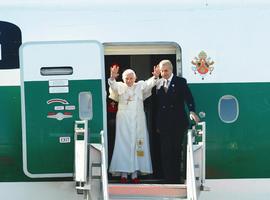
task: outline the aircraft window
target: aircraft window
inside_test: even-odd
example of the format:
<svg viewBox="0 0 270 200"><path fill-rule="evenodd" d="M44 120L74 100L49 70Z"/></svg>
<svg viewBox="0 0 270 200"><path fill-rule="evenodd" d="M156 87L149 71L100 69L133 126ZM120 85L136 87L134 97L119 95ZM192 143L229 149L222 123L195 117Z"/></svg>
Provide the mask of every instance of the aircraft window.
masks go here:
<svg viewBox="0 0 270 200"><path fill-rule="evenodd" d="M80 92L79 95L79 116L81 120L91 120L93 116L92 100L92 96L91 92Z"/></svg>
<svg viewBox="0 0 270 200"><path fill-rule="evenodd" d="M44 76L48 76L63 75L72 75L73 73L73 68L69 66L60 66L58 67L42 67L40 70L40 74Z"/></svg>
<svg viewBox="0 0 270 200"><path fill-rule="evenodd" d="M219 114L219 116L221 120L225 123L232 123L236 121L238 117L239 113L239 107L237 99L234 96L230 95L226 95L220 98L218 108Z"/></svg>

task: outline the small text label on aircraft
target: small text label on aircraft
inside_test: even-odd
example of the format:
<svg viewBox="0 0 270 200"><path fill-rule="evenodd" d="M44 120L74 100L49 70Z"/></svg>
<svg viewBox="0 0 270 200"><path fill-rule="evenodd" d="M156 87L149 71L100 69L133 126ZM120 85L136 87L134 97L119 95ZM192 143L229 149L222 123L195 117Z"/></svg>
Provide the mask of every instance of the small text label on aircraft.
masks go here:
<svg viewBox="0 0 270 200"><path fill-rule="evenodd" d="M59 137L59 143L70 143L71 142L71 138L69 137Z"/></svg>
<svg viewBox="0 0 270 200"><path fill-rule="evenodd" d="M64 110L64 106L56 106L55 105L54 110Z"/></svg>
<svg viewBox="0 0 270 200"><path fill-rule="evenodd" d="M49 80L49 85L50 87L63 86L68 86L68 80L62 79L58 80Z"/></svg>
<svg viewBox="0 0 270 200"><path fill-rule="evenodd" d="M75 110L75 106L73 105L68 105L70 106L65 106L65 110Z"/></svg>
<svg viewBox="0 0 270 200"><path fill-rule="evenodd" d="M59 93L69 93L69 87L49 87L49 92L50 94Z"/></svg>

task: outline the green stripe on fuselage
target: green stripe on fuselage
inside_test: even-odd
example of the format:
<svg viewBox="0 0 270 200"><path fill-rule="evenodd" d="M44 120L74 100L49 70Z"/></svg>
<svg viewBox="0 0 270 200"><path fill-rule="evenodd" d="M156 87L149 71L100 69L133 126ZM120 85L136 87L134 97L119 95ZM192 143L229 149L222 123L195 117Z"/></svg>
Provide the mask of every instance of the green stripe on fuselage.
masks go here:
<svg viewBox="0 0 270 200"><path fill-rule="evenodd" d="M16 181L25 180L26 178L23 172L22 167L22 142L21 119L21 107L20 86L0 86L0 108L1 112L0 119L0 181Z"/></svg>
<svg viewBox="0 0 270 200"><path fill-rule="evenodd" d="M269 166L270 162L268 158L269 142L270 136L268 128L268 122L270 111L270 83L220 83L216 84L189 84L196 102L196 109L197 113L203 110L206 114L205 120L207 124L206 162L207 178L270 178ZM22 147L20 91L20 86L2 86L0 89L0 108L1 112L0 137L0 181L22 181L33 180L26 177L23 172L22 167ZM218 112L218 105L219 99L224 95L232 95L236 97L239 103L239 115L236 122L229 124L224 123L219 119ZM98 118L102 118L102 108L98 108ZM94 127L89 129L98 130L96 127L102 126L102 120ZM93 99L93 106L97 100L101 104L100 99ZM100 141L91 137L91 141L98 142Z"/></svg>
<svg viewBox="0 0 270 200"><path fill-rule="evenodd" d="M196 102L196 110L198 113L202 111L206 113L206 117L202 120L206 121L206 154L207 178L270 178L270 169L269 171L270 160L268 155L269 151L270 132L268 128L270 112L270 83L220 83L216 84L189 84ZM220 98L225 95L232 95L238 100L239 106L239 115L237 120L232 123L225 123L220 120L218 112L218 105Z"/></svg>

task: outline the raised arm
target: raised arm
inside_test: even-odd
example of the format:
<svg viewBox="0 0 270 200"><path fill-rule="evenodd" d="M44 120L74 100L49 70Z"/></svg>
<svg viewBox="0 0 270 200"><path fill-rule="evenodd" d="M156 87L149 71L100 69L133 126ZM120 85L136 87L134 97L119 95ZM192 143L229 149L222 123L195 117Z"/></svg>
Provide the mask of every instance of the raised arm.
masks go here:
<svg viewBox="0 0 270 200"><path fill-rule="evenodd" d="M158 65L153 67L153 72L152 73L155 79L158 79L160 75L160 68Z"/></svg>
<svg viewBox="0 0 270 200"><path fill-rule="evenodd" d="M110 69L110 78L112 81L116 79L119 75L118 71L119 73L119 66L117 65L113 65Z"/></svg>
<svg viewBox="0 0 270 200"><path fill-rule="evenodd" d="M147 80L143 82L143 88L142 86L143 92L143 99L145 99L150 96L151 96L151 91L152 89L156 84L159 78L160 72L159 68L158 66L154 66L153 69L153 73L152 71L153 76Z"/></svg>
<svg viewBox="0 0 270 200"><path fill-rule="evenodd" d="M145 81L145 84L144 89L147 90L152 89L155 85L157 81L158 80L160 75L160 71L159 66L154 66L153 69L152 75L153 75L152 77Z"/></svg>
<svg viewBox="0 0 270 200"><path fill-rule="evenodd" d="M119 73L118 74L119 68L119 66L117 65L113 65L110 69L110 78L108 79L108 83L110 87L109 88L109 98L114 100L118 102L119 101L119 97L118 84L115 79L118 77Z"/></svg>
<svg viewBox="0 0 270 200"><path fill-rule="evenodd" d="M113 91L117 92L117 84L116 79L119 75L119 66L117 65L113 65L110 69L110 78L108 79L108 83L110 87Z"/></svg>

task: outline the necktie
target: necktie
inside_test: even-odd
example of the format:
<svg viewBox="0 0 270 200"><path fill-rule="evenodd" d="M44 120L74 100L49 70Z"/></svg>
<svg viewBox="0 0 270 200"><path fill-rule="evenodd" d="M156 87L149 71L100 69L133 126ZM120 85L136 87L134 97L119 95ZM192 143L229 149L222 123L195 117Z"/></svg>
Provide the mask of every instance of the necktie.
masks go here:
<svg viewBox="0 0 270 200"><path fill-rule="evenodd" d="M163 84L164 90L167 94L168 88L168 86L169 80L164 80L164 86Z"/></svg>

